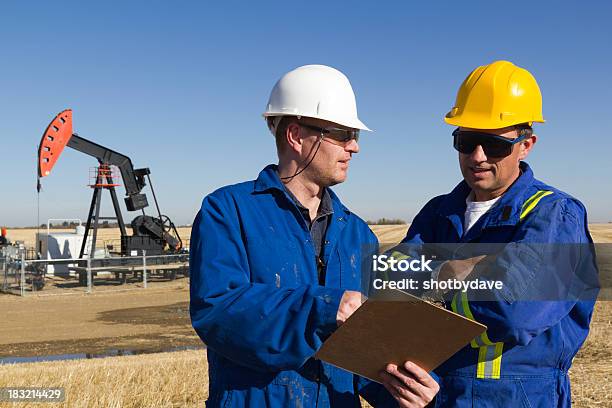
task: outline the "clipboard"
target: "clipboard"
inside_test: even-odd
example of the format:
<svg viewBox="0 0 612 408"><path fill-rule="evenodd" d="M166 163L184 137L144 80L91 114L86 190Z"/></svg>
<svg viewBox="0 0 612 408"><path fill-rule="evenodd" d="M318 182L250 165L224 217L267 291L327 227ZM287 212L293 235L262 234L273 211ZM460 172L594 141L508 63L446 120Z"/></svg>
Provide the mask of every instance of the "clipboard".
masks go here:
<svg viewBox="0 0 612 408"><path fill-rule="evenodd" d="M388 363L401 365L408 360L415 363L428 372L433 370L476 337L486 330L486 326L399 290L395 290L383 299L368 299L325 341L314 357L338 367L380 383L379 372L384 370Z"/></svg>

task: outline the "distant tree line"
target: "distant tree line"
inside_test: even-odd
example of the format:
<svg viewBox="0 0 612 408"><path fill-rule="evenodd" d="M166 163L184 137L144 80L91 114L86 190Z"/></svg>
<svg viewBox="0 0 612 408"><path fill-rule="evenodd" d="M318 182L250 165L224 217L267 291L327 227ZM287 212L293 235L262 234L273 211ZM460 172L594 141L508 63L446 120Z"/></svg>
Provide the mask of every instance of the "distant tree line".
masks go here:
<svg viewBox="0 0 612 408"><path fill-rule="evenodd" d="M408 223L404 220L399 218L389 218L391 219L383 218L379 218L379 219L375 221L369 220L367 222L368 225L404 225Z"/></svg>

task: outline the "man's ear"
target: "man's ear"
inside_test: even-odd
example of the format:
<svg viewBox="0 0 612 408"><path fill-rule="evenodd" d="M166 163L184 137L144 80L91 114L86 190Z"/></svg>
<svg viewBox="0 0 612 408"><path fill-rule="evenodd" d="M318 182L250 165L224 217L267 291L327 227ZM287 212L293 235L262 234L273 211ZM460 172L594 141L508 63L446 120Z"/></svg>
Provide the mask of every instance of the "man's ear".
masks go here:
<svg viewBox="0 0 612 408"><path fill-rule="evenodd" d="M285 135L287 146L292 150L299 154L301 153L303 146L303 139L301 136L301 128L297 123L293 122L293 123L288 124L285 131Z"/></svg>
<svg viewBox="0 0 612 408"><path fill-rule="evenodd" d="M533 133L530 137L520 142L520 147L519 160L522 160L526 158L536 143L537 141L537 135Z"/></svg>

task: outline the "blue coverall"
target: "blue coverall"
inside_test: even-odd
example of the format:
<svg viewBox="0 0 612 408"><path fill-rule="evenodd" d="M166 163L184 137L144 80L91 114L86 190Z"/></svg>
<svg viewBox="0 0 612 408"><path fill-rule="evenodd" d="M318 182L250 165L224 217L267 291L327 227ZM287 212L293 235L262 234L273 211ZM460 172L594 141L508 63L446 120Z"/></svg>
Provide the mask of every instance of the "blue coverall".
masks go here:
<svg viewBox="0 0 612 408"><path fill-rule="evenodd" d="M314 249L308 227L294 202L288 195L277 174L276 166L270 165L261 172L256 180L221 188L206 197L193 225L190 248L191 298L190 309L192 325L208 349L210 391L207 406L214 407L351 407L360 406L357 391L375 406L396 406L391 396L381 385L367 381L343 370L310 358L337 326L336 313L344 290L363 291L367 289L367 278L362 284L361 263L366 251L377 251L378 241L364 221L348 210L331 190L333 213L323 245L323 262L326 266L325 286L319 285Z"/></svg>
<svg viewBox="0 0 612 408"><path fill-rule="evenodd" d="M446 307L486 325L489 329L435 370L441 388L434 407L567 407L571 405L570 383L567 373L576 354L587 336L597 290L597 269L593 257L582 272L582 279L592 284L590 294L556 299L538 297L538 292L554 281L546 272L555 269L543 267L540 256L518 252L543 244L584 244L589 248L592 240L588 230L586 210L578 200L535 179L529 166L521 161L520 166L522 174L501 198L466 234L463 229L466 198L471 190L464 180L449 194L436 197L426 204L415 218L403 242L411 244L436 243L519 243L522 249L510 250L495 260L495 267L508 270L504 290L494 291L486 301L474 301L475 291L457 291ZM571 259L558 259L562 268L566 268ZM567 251L559 251L562 258ZM530 301L524 300L528 293Z"/></svg>

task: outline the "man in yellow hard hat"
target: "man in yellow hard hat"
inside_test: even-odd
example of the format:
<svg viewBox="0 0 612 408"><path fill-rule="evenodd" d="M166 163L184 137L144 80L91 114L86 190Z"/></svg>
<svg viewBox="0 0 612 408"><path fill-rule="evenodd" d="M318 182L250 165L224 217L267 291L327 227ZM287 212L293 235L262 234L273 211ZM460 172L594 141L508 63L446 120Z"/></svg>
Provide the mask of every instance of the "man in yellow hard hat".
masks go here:
<svg viewBox="0 0 612 408"><path fill-rule="evenodd" d="M568 370L575 355L587 336L597 290L597 270L591 250L592 240L588 230L585 207L577 199L536 179L529 165L524 162L538 140L531 127L534 122L543 122L541 93L534 77L526 70L506 61L497 61L474 69L461 84L455 104L445 118L445 122L456 127L452 134L463 179L451 192L431 199L414 219L404 240L405 244L423 246L440 243L456 246L446 253L450 261L435 270L431 278L439 281L455 277L488 281L501 281L502 290L470 289L447 293L444 301L447 308L486 325L489 329L435 370L441 387L435 407L565 407L571 404ZM489 253L487 268L472 273L473 259L479 260ZM482 248L496 245L498 249L491 253Z"/></svg>

